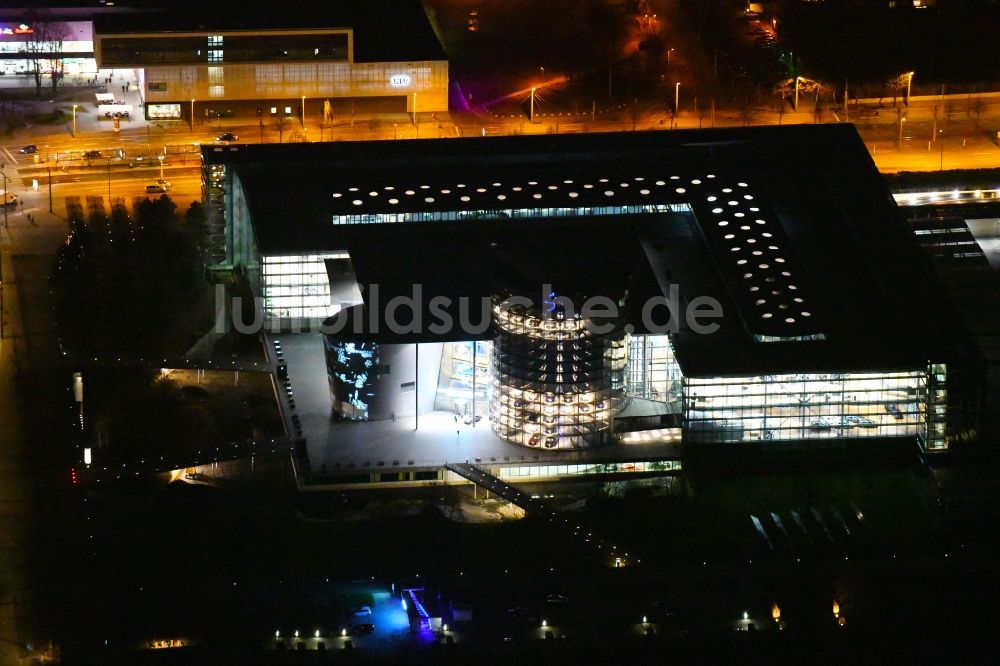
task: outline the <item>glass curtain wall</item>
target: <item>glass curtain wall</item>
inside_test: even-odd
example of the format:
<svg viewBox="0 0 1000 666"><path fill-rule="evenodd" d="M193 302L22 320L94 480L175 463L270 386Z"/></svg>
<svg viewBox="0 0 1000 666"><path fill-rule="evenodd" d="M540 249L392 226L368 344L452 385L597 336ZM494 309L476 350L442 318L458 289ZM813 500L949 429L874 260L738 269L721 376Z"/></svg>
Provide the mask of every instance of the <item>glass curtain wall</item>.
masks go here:
<svg viewBox="0 0 1000 666"><path fill-rule="evenodd" d="M265 315L266 320L281 319L323 319L335 313L331 303L330 286L325 260L349 258L346 253L264 256L262 268Z"/></svg>
<svg viewBox="0 0 1000 666"><path fill-rule="evenodd" d="M723 378L686 378L684 409L685 439L689 441L707 441L732 442L754 440L794 440L843 437L910 436L926 437L928 424L927 373L923 371L883 373L767 375L755 377ZM935 409L941 404L935 396Z"/></svg>
<svg viewBox="0 0 1000 666"><path fill-rule="evenodd" d="M435 409L453 413L471 423L474 414L478 421L487 416L488 412L487 396L490 383L490 367L492 348L492 341L464 341L460 342L443 343L440 373L435 398Z"/></svg>
<svg viewBox="0 0 1000 666"><path fill-rule="evenodd" d="M679 400L682 394L682 373L674 354L668 335L633 335L628 339L629 357L629 394L633 397L668 402Z"/></svg>

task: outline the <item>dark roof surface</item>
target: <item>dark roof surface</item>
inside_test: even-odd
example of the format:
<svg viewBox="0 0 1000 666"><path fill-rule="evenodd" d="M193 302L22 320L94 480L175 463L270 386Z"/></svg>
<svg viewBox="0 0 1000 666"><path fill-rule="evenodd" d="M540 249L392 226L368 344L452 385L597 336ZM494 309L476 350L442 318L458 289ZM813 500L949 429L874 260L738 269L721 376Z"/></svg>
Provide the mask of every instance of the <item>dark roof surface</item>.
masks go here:
<svg viewBox="0 0 1000 666"><path fill-rule="evenodd" d="M94 17L95 34L158 32L262 30L325 28L354 28L354 60L358 62L446 60L444 51L419 0L287 0L278 4L236 2L232 0L204 3L162 1L150 3L147 13L128 15L102 15Z"/></svg>
<svg viewBox="0 0 1000 666"><path fill-rule="evenodd" d="M682 369L690 376L918 368L926 362L954 357L966 345L946 296L852 125L825 125L695 131L226 147L204 147L206 162L228 161L243 185L261 250L268 254L348 249L361 283L380 283L385 298L410 293L413 282L424 284L424 296L488 296L507 285L534 294L546 280L581 293L628 297L627 322L643 331L636 304L677 284L685 302L698 296L712 296L724 309L718 333L701 336L683 326L673 341ZM333 225L334 216L484 210L497 219ZM534 209L530 219L499 218L517 209ZM565 215L538 219L545 209L556 208Z"/></svg>

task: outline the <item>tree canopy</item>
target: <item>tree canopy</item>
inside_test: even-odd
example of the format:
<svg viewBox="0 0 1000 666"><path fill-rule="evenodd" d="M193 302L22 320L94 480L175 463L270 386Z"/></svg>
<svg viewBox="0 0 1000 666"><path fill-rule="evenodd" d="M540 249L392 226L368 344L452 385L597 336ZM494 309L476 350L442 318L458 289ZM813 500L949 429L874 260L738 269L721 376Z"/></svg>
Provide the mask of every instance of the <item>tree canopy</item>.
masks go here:
<svg viewBox="0 0 1000 666"><path fill-rule="evenodd" d="M183 218L173 201L165 195L158 198L140 200L131 216L124 205L115 205L109 214L101 207L93 208L86 222L79 213L71 222L71 232L57 256L53 280L56 296L58 321L64 347L75 353L91 357L132 358L154 358L180 354L189 347L205 314L207 287L203 279L199 246L203 217L200 205L195 203Z"/></svg>

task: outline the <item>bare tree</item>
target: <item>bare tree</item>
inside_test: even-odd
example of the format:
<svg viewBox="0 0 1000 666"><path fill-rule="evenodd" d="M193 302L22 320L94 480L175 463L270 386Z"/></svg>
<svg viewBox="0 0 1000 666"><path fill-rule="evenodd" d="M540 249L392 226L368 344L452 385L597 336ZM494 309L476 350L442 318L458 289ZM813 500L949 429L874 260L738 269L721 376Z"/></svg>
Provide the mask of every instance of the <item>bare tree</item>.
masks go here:
<svg viewBox="0 0 1000 666"><path fill-rule="evenodd" d="M28 68L34 78L37 96L41 96L43 81L47 69L51 79L52 90L55 92L63 73L62 43L67 34L64 24L45 21L43 17L33 13L25 19L31 26L32 32L28 35L29 39L22 44L21 51L27 54Z"/></svg>

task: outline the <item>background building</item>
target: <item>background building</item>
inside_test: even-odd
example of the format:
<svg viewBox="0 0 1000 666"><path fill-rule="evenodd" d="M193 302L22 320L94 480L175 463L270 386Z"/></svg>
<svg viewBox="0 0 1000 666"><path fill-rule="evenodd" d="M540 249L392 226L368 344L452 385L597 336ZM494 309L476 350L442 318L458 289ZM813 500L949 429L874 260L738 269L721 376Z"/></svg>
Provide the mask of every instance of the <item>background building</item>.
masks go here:
<svg viewBox="0 0 1000 666"><path fill-rule="evenodd" d="M219 117L285 118L305 124L305 117L318 118L353 112L378 113L435 112L448 110L448 61L419 2L378 0L322 3L292 2L277 8L225 3L176 11L152 11L137 15L103 15L95 19L94 52L101 70L135 70L149 118L210 120Z"/></svg>

